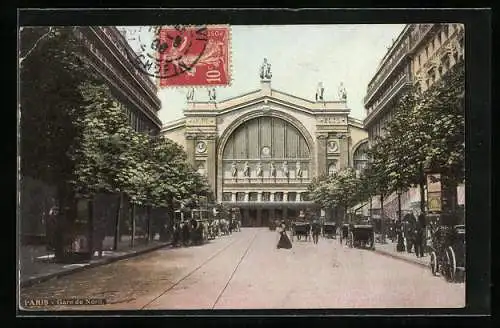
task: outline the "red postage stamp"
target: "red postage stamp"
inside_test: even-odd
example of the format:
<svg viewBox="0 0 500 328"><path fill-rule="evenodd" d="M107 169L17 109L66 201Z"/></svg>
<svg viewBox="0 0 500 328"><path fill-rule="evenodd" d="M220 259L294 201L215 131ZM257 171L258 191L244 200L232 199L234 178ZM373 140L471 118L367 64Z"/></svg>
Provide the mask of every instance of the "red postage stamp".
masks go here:
<svg viewBox="0 0 500 328"><path fill-rule="evenodd" d="M230 27L225 25L210 25L206 26L186 26L162 27L158 32L157 60L160 64L160 74L157 75L160 87L183 86L214 86L229 85L231 77L230 73Z"/></svg>

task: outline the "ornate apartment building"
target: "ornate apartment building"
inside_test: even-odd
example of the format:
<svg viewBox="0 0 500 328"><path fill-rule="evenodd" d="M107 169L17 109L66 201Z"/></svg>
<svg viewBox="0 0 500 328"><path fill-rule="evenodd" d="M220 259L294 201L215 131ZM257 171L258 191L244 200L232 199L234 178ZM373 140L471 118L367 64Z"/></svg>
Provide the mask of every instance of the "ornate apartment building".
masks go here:
<svg viewBox="0 0 500 328"><path fill-rule="evenodd" d="M157 95L157 87L153 81L147 76L136 68L129 59L128 53L133 51L125 38L115 26L87 26L76 28L76 34L86 46L91 63L93 67L102 77L106 83L111 89L114 95L128 117L131 125L136 131L157 135L161 128L161 122L157 114L161 107L161 102Z"/></svg>
<svg viewBox="0 0 500 328"><path fill-rule="evenodd" d="M394 111L394 106L398 99L410 85L414 85L424 91L437 81L458 62L464 60L464 26L460 24L407 24L381 61L376 73L368 85L364 103L366 111L366 117L363 125L367 129L370 143L378 136L383 136L384 128L391 119ZM417 209L420 198L419 190L411 190L403 195L403 208L407 210ZM391 195L387 200L386 213L392 217L396 217L395 195ZM464 189L461 185L458 190L459 196L459 205L464 203ZM375 201L374 208L381 207Z"/></svg>
<svg viewBox="0 0 500 328"><path fill-rule="evenodd" d="M127 52L132 50L126 40L114 26L101 27L97 26L82 26L72 28L75 34L85 46L90 64L102 79L110 88L115 98L128 117L131 125L136 131L156 135L160 132L161 122L157 114L161 107L160 101L157 95L157 88L153 81L135 68L130 61ZM21 185L22 221L21 231L23 235L37 236L46 234L45 218L51 198L55 197L56 193L55 187L28 176L23 176ZM95 197L95 211L99 211L116 201L116 197L100 194ZM79 204L79 212L82 217L86 216L85 204L82 200ZM111 230L114 224L110 219L105 229Z"/></svg>
<svg viewBox="0 0 500 328"><path fill-rule="evenodd" d="M367 135L360 121L350 117L345 97L335 101L323 100L322 90L317 94L315 101L300 98L272 88L270 78L262 77L260 89L217 102L213 93L210 102L195 101L192 93L188 94L188 102L182 119L166 124L161 131L164 135L182 145L186 150L190 161L201 173L206 175L216 194L217 200L241 211L243 226L265 226L271 218L297 217L301 210L316 206L308 200L307 187L313 177L334 172L339 169L349 166L361 168L367 161L364 151L367 145Z"/></svg>

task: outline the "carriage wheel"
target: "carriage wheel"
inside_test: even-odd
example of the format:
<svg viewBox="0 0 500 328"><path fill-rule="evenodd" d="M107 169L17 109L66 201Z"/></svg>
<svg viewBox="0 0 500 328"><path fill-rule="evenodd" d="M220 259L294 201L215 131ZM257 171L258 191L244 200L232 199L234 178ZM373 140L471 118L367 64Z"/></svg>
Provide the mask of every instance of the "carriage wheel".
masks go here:
<svg viewBox="0 0 500 328"><path fill-rule="evenodd" d="M348 243L350 248L352 248L354 244L354 239L353 232L350 232L349 234L349 238Z"/></svg>
<svg viewBox="0 0 500 328"><path fill-rule="evenodd" d="M446 253L447 261L447 272L446 276L449 281L455 281L457 268L456 265L456 258L455 253L452 247L450 245L447 249Z"/></svg>
<svg viewBox="0 0 500 328"><path fill-rule="evenodd" d="M430 268L433 275L436 276L438 273L437 257L435 252L433 250L430 255Z"/></svg>

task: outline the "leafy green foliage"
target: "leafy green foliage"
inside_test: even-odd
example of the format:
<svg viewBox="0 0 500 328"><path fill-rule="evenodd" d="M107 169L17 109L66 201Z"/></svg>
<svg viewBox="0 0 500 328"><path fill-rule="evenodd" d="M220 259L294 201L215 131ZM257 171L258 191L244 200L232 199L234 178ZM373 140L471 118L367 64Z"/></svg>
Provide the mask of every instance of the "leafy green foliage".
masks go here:
<svg viewBox="0 0 500 328"><path fill-rule="evenodd" d="M363 194L360 188L360 180L356 175L355 169L350 168L345 168L330 176L324 176L314 179L308 187L311 199L318 204L325 208L331 208L339 206L344 207L350 207L355 205Z"/></svg>
<svg viewBox="0 0 500 328"><path fill-rule="evenodd" d="M200 194L211 195L207 181L186 163L186 155L181 146L163 137L155 137L135 132L131 127L122 109L108 88L88 65L81 43L76 37L72 27L27 28L22 31L21 54L22 63L21 68L21 129L22 173L44 181L62 186L70 185L72 189L81 195L91 195L97 193L123 193L128 195L133 202L155 207L171 205L173 200L196 198Z"/></svg>
<svg viewBox="0 0 500 328"><path fill-rule="evenodd" d="M422 93L412 87L398 100L392 120L388 124L384 136L375 140L369 151L371 161L360 177L356 177L352 169L345 169L332 176L324 176L313 180L309 186L310 195L315 202L326 208L340 206L350 207L375 195L384 197L393 192L402 191L422 182L422 168L426 166L444 173L443 177L446 181L461 182L464 178L465 145L464 140L465 121L464 114L464 97L465 93L464 76L465 72L463 63L458 63L444 76L426 91Z"/></svg>
<svg viewBox="0 0 500 328"><path fill-rule="evenodd" d="M375 193L384 194L404 189L422 182L421 168L425 166L433 170L442 172L450 179L458 183L464 180L465 141L464 136L465 125L464 104L465 87L464 80L465 71L463 63L458 63L444 76L427 90L422 93L412 88L399 100L394 112L394 116L388 124L384 137L377 140L371 150L372 160L371 166L372 183L376 187Z"/></svg>

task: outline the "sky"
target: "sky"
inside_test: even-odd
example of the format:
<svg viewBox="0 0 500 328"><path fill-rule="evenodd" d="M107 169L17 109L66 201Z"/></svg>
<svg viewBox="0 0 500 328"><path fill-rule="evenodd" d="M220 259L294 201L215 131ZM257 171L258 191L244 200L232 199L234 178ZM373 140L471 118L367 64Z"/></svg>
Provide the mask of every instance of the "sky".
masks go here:
<svg viewBox="0 0 500 328"><path fill-rule="evenodd" d="M337 100L338 87L342 81L347 92L347 105L351 110L350 116L363 120L365 116L363 101L368 83L375 73L380 62L393 42L404 28L404 24L388 24L378 25L370 24L368 25L277 25L231 26L231 43L232 81L230 86L217 88L217 100L219 101L259 89L260 85L259 69L265 57L272 66L271 88L313 101L319 81L323 83L325 101ZM161 88L158 95L163 105L158 114L163 124L183 117L183 109L186 105L186 88ZM208 100L207 88L196 88L195 93L195 100L203 101ZM134 49L136 45L131 44Z"/></svg>

